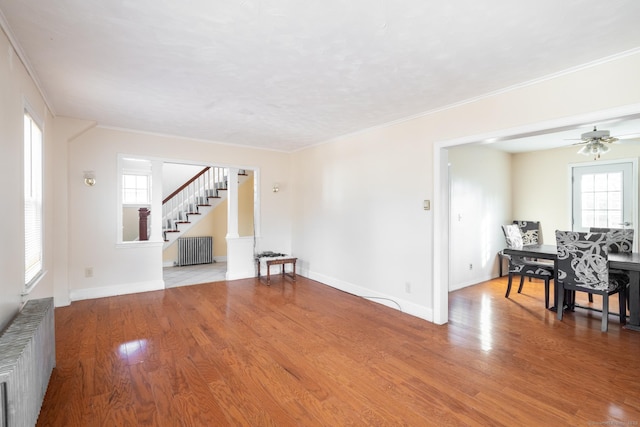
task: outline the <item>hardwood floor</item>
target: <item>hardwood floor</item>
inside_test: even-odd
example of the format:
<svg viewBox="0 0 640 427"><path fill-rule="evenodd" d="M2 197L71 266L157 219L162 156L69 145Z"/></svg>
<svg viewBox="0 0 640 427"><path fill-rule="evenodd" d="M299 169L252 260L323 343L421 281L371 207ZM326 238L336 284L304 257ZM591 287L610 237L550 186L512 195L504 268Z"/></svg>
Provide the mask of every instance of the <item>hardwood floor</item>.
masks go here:
<svg viewBox="0 0 640 427"><path fill-rule="evenodd" d="M506 280L499 279L450 293L450 323L441 327L298 276L296 284L275 275L270 288L254 279L180 287L167 290L77 302L55 310L57 360L37 426L250 426L435 425L547 426L568 425L637 425L640 419L640 333L622 329L614 316L610 317L609 333L600 333L600 314L578 310L557 321L554 313L545 310L541 283L527 283L522 293L505 300Z"/></svg>

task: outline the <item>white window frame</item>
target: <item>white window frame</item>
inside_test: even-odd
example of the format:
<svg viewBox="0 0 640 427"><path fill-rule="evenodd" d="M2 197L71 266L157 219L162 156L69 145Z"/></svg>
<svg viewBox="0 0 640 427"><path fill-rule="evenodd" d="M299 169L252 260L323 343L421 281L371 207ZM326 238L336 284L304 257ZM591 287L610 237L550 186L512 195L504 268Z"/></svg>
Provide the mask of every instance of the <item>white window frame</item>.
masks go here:
<svg viewBox="0 0 640 427"><path fill-rule="evenodd" d="M24 226L24 294L28 294L37 284L44 275L44 158L44 133L42 123L29 107L25 106L23 116L23 168ZM34 218L28 218L28 207L33 207Z"/></svg>
<svg viewBox="0 0 640 427"><path fill-rule="evenodd" d="M161 194L162 189L161 180L161 163L156 158L130 154L118 153L117 158L116 212L117 224L115 240L115 246L119 249L128 249L133 248L162 246L165 242L161 239L161 233L156 230L161 230L161 216L153 215L154 212L161 212ZM152 212L151 219L151 234L148 241L125 241L123 238L123 207L128 206L148 206ZM149 175L148 189L149 193L149 204L123 204L123 175ZM150 164L150 170L146 165L139 168L133 167L131 161L140 161Z"/></svg>
<svg viewBox="0 0 640 427"><path fill-rule="evenodd" d="M121 185L120 189L122 193L123 206L151 206L151 196L152 174L151 172L141 171L123 170L121 177ZM146 179L146 183L145 200L125 201L125 192L124 181L126 176L144 177ZM129 187L129 189L135 189L138 193L141 187Z"/></svg>
<svg viewBox="0 0 640 427"><path fill-rule="evenodd" d="M570 194L572 199L571 205L571 209L569 209L569 223L572 224L572 229L574 229L574 216L573 189L573 183L572 179L574 175L574 168L579 168L593 166L614 164L627 163L632 163L632 187L631 192L633 201L632 204L632 226L629 228L633 228L636 236L638 236L639 224L638 207L640 202L638 199L638 158L618 158L620 159L604 160L600 160L592 162L572 163L568 165L568 175L569 179L568 186L568 194ZM637 238L634 238L633 250L637 251L639 246Z"/></svg>

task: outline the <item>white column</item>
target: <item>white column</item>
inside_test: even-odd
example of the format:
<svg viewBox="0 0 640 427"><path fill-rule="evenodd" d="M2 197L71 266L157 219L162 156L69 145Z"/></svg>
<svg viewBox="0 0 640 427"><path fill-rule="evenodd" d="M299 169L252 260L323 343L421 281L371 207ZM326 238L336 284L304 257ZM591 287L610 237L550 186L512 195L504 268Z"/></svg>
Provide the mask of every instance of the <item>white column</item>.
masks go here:
<svg viewBox="0 0 640 427"><path fill-rule="evenodd" d="M163 190L162 186L163 166L164 162L160 160L152 160L152 193L151 198L152 202L151 211L151 234L149 237L149 241L160 242L164 242L162 231L162 210Z"/></svg>
<svg viewBox="0 0 640 427"><path fill-rule="evenodd" d="M227 267L226 280L233 280L252 277L255 276L255 265L253 257L253 237L239 237L239 211L238 192L239 188L238 181L238 168L229 168L227 197L228 209L228 219L226 240L227 242Z"/></svg>
<svg viewBox="0 0 640 427"><path fill-rule="evenodd" d="M227 197L228 213L227 233L226 238L239 238L238 206L238 191L239 187L238 182L238 168L229 168Z"/></svg>

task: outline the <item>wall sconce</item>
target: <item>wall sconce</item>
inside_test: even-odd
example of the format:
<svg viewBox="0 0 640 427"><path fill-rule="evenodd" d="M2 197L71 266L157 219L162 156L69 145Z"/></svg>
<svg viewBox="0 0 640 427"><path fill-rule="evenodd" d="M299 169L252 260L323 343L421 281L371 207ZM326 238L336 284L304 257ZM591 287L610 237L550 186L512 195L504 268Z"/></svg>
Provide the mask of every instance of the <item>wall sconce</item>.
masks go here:
<svg viewBox="0 0 640 427"><path fill-rule="evenodd" d="M279 185L278 183L274 183L272 189L273 192L275 193L279 192Z"/></svg>
<svg viewBox="0 0 640 427"><path fill-rule="evenodd" d="M91 187L96 184L95 174L94 171L84 171L84 176L83 174L85 186L86 185Z"/></svg>

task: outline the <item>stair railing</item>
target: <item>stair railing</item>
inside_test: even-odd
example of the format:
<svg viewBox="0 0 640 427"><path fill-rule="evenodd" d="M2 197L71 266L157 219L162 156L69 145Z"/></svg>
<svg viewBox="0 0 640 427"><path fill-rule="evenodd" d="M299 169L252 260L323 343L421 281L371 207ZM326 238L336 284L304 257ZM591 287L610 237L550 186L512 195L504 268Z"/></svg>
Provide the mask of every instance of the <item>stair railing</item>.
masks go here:
<svg viewBox="0 0 640 427"><path fill-rule="evenodd" d="M166 233L171 232L179 232L178 224L189 222L189 215L195 215L199 214L199 206L210 206L209 199L214 198L220 198L219 191L226 190L228 182L228 169L220 167L206 167L191 178L163 200L163 234L166 241L167 239Z"/></svg>

